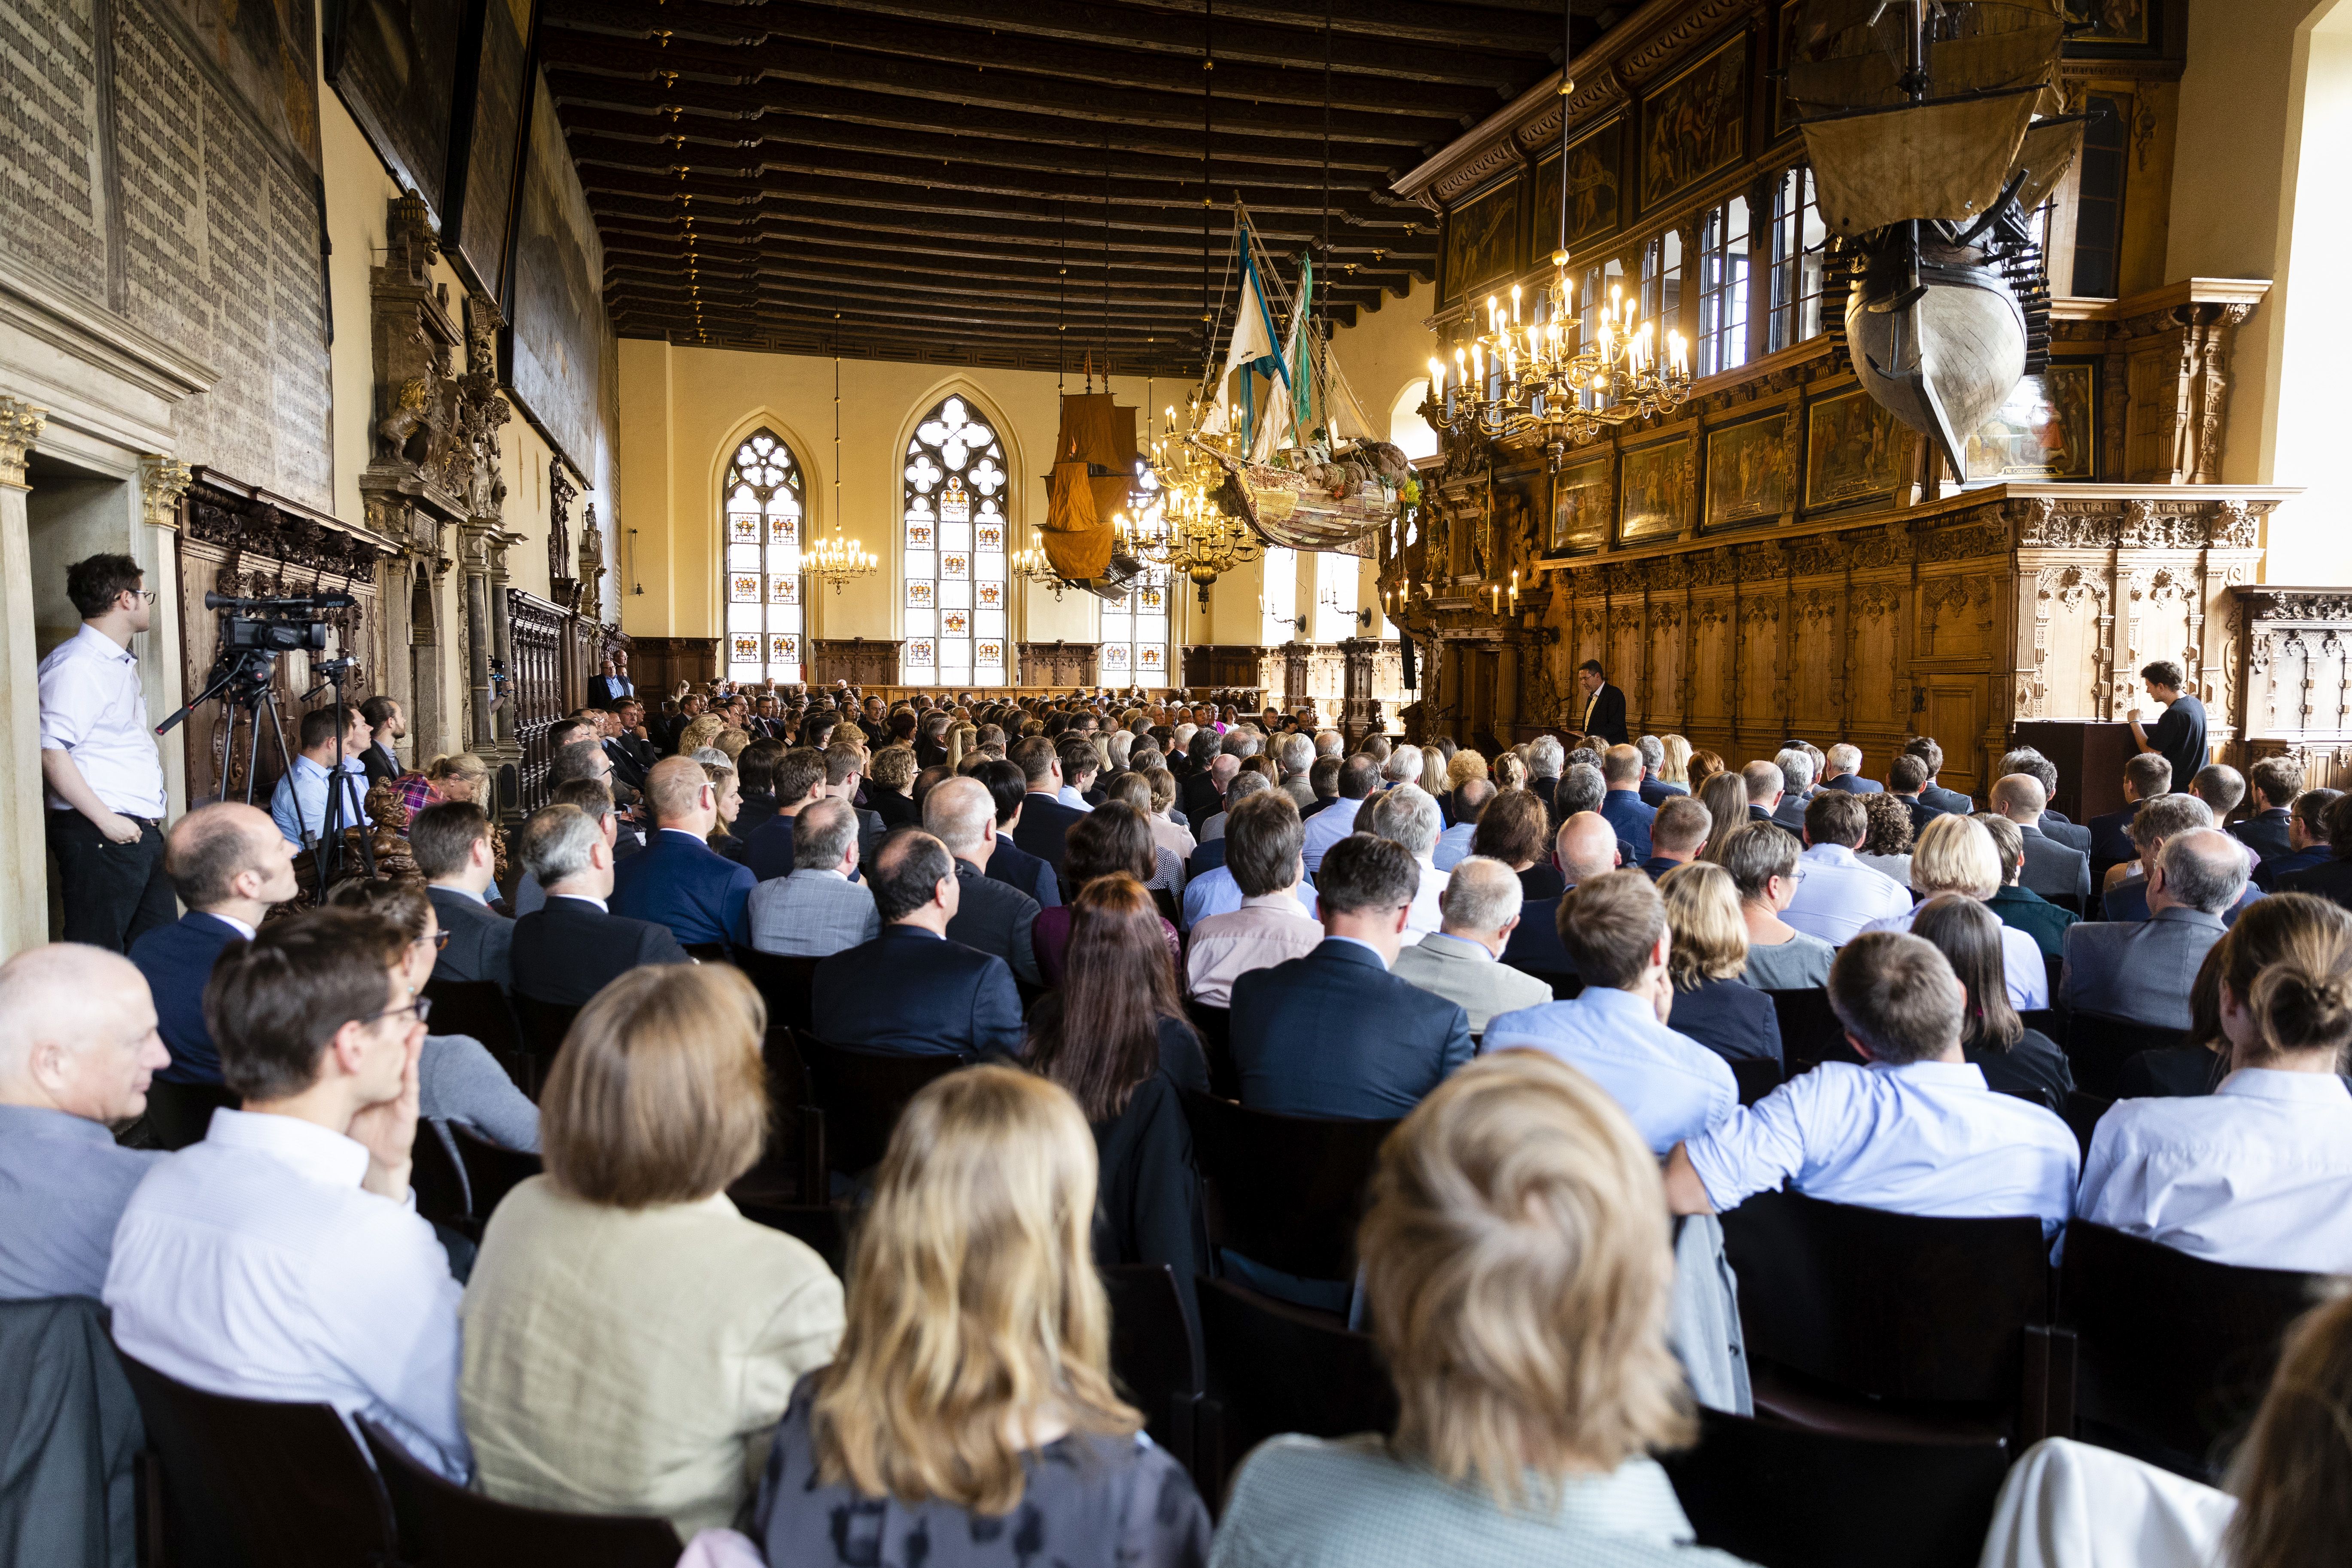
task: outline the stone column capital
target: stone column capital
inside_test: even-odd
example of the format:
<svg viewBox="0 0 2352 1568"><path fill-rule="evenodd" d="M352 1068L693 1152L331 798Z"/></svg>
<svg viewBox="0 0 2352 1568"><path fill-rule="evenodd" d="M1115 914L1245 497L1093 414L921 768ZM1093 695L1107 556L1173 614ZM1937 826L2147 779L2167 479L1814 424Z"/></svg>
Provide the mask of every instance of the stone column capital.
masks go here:
<svg viewBox="0 0 2352 1568"><path fill-rule="evenodd" d="M0 395L0 485L18 489L27 488L26 467L29 449L37 442L45 426L47 410L22 399Z"/></svg>

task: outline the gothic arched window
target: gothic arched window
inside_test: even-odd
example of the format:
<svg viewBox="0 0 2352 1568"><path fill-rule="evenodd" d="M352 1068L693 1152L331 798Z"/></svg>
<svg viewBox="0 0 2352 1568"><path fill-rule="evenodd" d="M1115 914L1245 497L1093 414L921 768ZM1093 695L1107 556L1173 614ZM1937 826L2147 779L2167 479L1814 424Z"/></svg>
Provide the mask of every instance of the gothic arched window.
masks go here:
<svg viewBox="0 0 2352 1568"><path fill-rule="evenodd" d="M802 559L804 525L803 477L789 447L773 433L763 428L743 441L730 461L722 488L725 539L726 677L736 682L799 682L804 679Z"/></svg>
<svg viewBox="0 0 2352 1568"><path fill-rule="evenodd" d="M905 684L954 687L1003 685L1011 666L1008 612L1010 593L1006 565L1010 478L1003 445L995 430L959 397L948 396L925 416L906 447L902 489L905 635L901 675Z"/></svg>

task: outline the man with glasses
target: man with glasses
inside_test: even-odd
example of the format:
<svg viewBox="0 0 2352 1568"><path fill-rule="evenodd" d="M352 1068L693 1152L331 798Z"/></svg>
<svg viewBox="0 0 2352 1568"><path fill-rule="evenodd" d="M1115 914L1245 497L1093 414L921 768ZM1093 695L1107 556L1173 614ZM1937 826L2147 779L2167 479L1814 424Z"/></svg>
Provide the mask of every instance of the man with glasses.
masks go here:
<svg viewBox="0 0 2352 1568"><path fill-rule="evenodd" d="M164 871L165 782L131 639L150 629L154 595L142 589L142 571L130 556L100 553L68 567L66 592L83 621L77 632L42 659L38 670L41 768L47 796L47 840L58 863L64 939L124 952L147 931L172 923L176 910Z"/></svg>
<svg viewBox="0 0 2352 1568"><path fill-rule="evenodd" d="M460 1290L432 1226L415 1214L409 1190L426 1005L405 984L407 939L389 921L332 908L279 923L222 959L205 999L227 1086L242 1097L242 1109L216 1110L205 1139L158 1163L125 1207L102 1294L121 1352L166 1375L208 1392L248 1399L331 1403L348 1419L363 1415L393 1433L419 1460L462 1484L472 1468L457 1404Z"/></svg>

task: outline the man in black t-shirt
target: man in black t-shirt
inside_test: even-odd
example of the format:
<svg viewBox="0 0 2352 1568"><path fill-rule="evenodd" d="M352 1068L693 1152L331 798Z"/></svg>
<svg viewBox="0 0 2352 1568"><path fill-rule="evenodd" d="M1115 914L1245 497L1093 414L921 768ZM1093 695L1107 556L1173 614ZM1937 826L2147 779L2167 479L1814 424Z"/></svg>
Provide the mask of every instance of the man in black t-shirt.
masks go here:
<svg viewBox="0 0 2352 1568"><path fill-rule="evenodd" d="M2149 664L2140 671L2148 695L2167 708L2152 731L2144 730L2136 715L2129 722L2140 752L2163 755L2170 764L2174 781L2189 781L2210 762L2205 711L2199 699L2183 691L2185 681L2180 666L2168 659Z"/></svg>

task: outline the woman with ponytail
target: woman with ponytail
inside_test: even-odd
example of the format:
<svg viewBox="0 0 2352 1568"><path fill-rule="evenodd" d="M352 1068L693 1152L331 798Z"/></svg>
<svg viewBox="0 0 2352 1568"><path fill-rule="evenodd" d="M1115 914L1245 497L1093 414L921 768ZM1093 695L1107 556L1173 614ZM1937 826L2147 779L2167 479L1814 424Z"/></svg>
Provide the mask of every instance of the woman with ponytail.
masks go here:
<svg viewBox="0 0 2352 1568"><path fill-rule="evenodd" d="M2077 1216L2230 1265L2334 1273L2352 1269L2352 1093L2342 1076L2352 1042L2352 915L2317 898L2291 892L2261 900L2242 917L2219 980L2219 1019L2228 1044L2227 1072L2210 1097L2121 1100L2099 1121L2078 1193ZM2264 957L2259 967L2237 958Z"/></svg>

